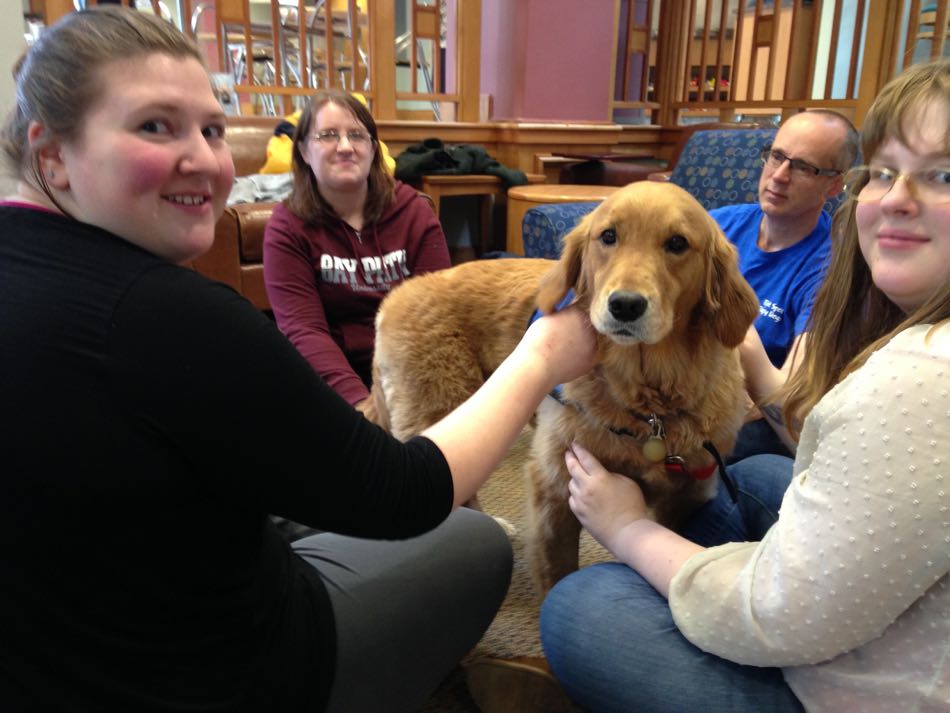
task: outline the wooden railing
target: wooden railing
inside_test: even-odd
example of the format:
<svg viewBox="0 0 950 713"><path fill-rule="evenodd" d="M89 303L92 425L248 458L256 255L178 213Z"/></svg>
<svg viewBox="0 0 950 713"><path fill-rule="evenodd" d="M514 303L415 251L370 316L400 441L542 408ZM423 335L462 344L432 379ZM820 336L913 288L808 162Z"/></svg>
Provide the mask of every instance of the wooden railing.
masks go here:
<svg viewBox="0 0 950 713"><path fill-rule="evenodd" d="M731 121L749 115L778 117L813 106L836 108L859 122L881 85L908 64L947 53L948 0L615 0L616 38L611 117L620 124L638 123L670 128L695 120ZM178 22L200 39L213 68L233 77L245 113L286 114L316 87L331 86L363 92L379 120L479 122L481 0L174 0ZM30 0L31 9L51 21L72 7L73 0ZM165 8L164 0L139 0L138 4Z"/></svg>
<svg viewBox="0 0 950 713"><path fill-rule="evenodd" d="M279 114L290 112L300 96L312 94L315 88L331 87L360 92L370 101L375 116L382 120L403 118L477 121L481 0L328 0L260 3L247 0L181 0L182 16L190 18L188 27L205 47L214 67L234 77L235 88L242 101L242 113Z"/></svg>
<svg viewBox="0 0 950 713"><path fill-rule="evenodd" d="M835 108L859 122L881 85L908 64L944 54L949 0L938 0L934 8L922 13L920 0L666 0L618 0L617 78L613 109L616 120L624 120L626 115L660 125L676 125L692 118L708 116L711 120L732 121L739 115L784 115L810 107Z"/></svg>

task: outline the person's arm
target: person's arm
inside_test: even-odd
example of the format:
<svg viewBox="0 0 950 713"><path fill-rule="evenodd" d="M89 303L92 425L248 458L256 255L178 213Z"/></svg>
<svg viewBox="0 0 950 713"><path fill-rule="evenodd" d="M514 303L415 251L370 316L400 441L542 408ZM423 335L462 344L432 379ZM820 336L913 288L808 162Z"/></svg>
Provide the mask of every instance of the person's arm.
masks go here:
<svg viewBox="0 0 950 713"><path fill-rule="evenodd" d="M410 537L434 528L494 470L546 392L555 384L583 374L594 365L594 332L585 313L575 308L539 321L498 371L469 401L430 429L426 436L402 442L362 417L325 384L268 318L228 287L181 268L163 266L140 278L116 312L111 340L116 392L129 411L122 417L142 423L144 432L161 440L170 460L179 464L183 480L195 495L234 504L249 512L268 512L325 530L365 537Z"/></svg>
<svg viewBox="0 0 950 713"><path fill-rule="evenodd" d="M606 470L593 455L575 443L565 455L566 464L571 476L569 505L585 529L616 558L638 572L663 596L668 596L670 582L686 560L704 549L670 530L648 519L646 506L641 488L632 479Z"/></svg>
<svg viewBox="0 0 950 713"><path fill-rule="evenodd" d="M786 360L781 368L776 368L769 359L754 324L748 329L745 339L739 347L740 360L745 374L746 388L753 402L757 404L760 412L785 445L794 453L798 444L788 431L782 412L782 403L778 401L762 402L768 399L782 386L802 362L807 341L807 332L800 333L794 340Z"/></svg>
<svg viewBox="0 0 950 713"><path fill-rule="evenodd" d="M936 395L950 388L950 330L945 327L925 347L923 335L928 327L917 327L891 341L817 404L804 423L793 479L783 501L779 518L760 543L732 543L708 549L687 561L671 583L670 601L674 619L685 637L704 650L740 663L790 667L829 660L879 638L947 572L945 495L940 475L942 450L950 440L950 424Z"/></svg>
<svg viewBox="0 0 950 713"><path fill-rule="evenodd" d="M265 286L277 325L312 367L332 388L353 406L369 397L369 390L353 369L347 357L331 335L330 327L304 237L297 232L303 227L282 208L276 208L266 227L263 247Z"/></svg>
<svg viewBox="0 0 950 713"><path fill-rule="evenodd" d="M531 325L520 343L478 391L445 418L424 431L422 435L432 440L443 453L450 467L454 484L454 502L456 506L468 501L496 467L520 433L544 396L555 386L583 375L593 367L596 349L593 329L586 314L578 307L572 306L557 313L541 318Z"/></svg>
<svg viewBox="0 0 950 713"><path fill-rule="evenodd" d="M228 509L236 508L248 517L267 512L317 528L361 537L412 537L437 526L452 508L452 480L446 460L431 441L419 437L403 443L362 417L323 381L270 319L227 286L207 280L196 273L168 265L144 274L127 293L115 313L110 343L114 394L126 407L122 419L141 425L145 440L158 440L165 459L178 474L184 497L202 498Z"/></svg>

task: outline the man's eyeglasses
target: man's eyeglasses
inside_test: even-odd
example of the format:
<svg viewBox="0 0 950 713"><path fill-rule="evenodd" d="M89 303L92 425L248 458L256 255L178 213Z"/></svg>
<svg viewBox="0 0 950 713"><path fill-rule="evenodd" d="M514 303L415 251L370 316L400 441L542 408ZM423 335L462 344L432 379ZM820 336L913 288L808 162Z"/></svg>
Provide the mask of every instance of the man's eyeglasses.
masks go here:
<svg viewBox="0 0 950 713"><path fill-rule="evenodd" d="M345 137L349 144L355 148L364 148L371 144L373 140L371 136L365 131L358 129L350 130L341 132L335 129L326 129L316 133L313 138L324 146L334 146L338 145L341 139Z"/></svg>
<svg viewBox="0 0 950 713"><path fill-rule="evenodd" d="M795 175L808 178L813 178L817 176L826 176L831 177L840 175L842 171L835 169L821 169L803 160L789 157L781 151L766 147L760 152L760 159L764 165L774 170L780 168L786 161L790 162L790 171Z"/></svg>
<svg viewBox="0 0 950 713"><path fill-rule="evenodd" d="M919 202L929 204L940 204L950 202L950 167L929 168L905 173L888 168L865 166L860 166L849 172L846 182L848 191L860 202L872 202L882 200L900 179L907 181L907 187Z"/></svg>

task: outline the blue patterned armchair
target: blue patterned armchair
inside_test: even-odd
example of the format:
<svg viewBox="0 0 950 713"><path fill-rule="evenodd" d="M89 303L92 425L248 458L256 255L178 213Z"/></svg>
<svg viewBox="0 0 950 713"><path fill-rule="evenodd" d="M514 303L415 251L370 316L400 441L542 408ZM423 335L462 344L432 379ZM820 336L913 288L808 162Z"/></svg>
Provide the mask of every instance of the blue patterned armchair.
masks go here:
<svg viewBox="0 0 950 713"><path fill-rule="evenodd" d="M750 129L746 130L715 130L697 131L691 135L668 179L690 192L708 210L727 204L757 201L757 185L761 170L759 155L762 148L770 144L777 129ZM555 258L559 256L562 239L597 202L551 204L533 207L526 211L522 228L523 244L526 256Z"/></svg>
<svg viewBox="0 0 950 713"><path fill-rule="evenodd" d="M730 131L718 130L697 132L689 139L668 180L690 192L708 211L727 205L757 202L758 184L762 167L759 158L762 148L771 145L777 129L752 129L747 131Z"/></svg>
<svg viewBox="0 0 950 713"><path fill-rule="evenodd" d="M525 256L557 259L560 254L562 237L575 227L582 217L599 205L598 201L591 202L574 202L546 204L529 208L525 213L522 225L522 237Z"/></svg>
<svg viewBox="0 0 950 713"><path fill-rule="evenodd" d="M686 143L678 161L669 176L669 181L687 190L708 210L731 204L756 202L762 166L759 157L762 148L770 145L777 131L773 128L755 130L708 130L695 132ZM561 240L597 203L584 202L554 204L533 207L526 211L522 228L525 256L555 258L560 254ZM842 200L843 196L826 202L825 210L831 214Z"/></svg>

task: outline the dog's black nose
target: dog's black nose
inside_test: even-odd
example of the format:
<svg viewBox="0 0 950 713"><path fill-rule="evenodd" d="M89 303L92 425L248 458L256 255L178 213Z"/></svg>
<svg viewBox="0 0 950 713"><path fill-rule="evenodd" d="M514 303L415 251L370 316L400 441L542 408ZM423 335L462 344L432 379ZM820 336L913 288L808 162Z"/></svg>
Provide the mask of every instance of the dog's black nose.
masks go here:
<svg viewBox="0 0 950 713"><path fill-rule="evenodd" d="M611 316L619 321L628 322L635 321L641 317L646 310L648 305L647 299L638 293L622 291L611 294L608 303L608 308Z"/></svg>

